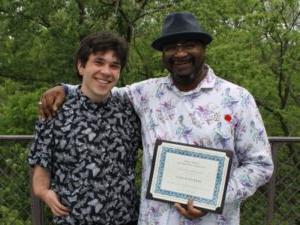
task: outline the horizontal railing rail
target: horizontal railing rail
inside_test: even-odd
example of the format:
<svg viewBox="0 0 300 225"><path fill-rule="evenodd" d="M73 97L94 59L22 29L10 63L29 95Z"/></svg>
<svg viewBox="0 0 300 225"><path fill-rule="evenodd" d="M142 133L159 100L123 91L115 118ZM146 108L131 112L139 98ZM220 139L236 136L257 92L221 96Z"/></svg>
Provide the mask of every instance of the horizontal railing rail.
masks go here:
<svg viewBox="0 0 300 225"><path fill-rule="evenodd" d="M30 182L30 187L29 187L31 191L31 209L32 225L44 225L44 216L43 212L42 203L40 199L36 197L33 193L31 182L32 175L32 171L31 168L29 172ZM34 136L32 135L0 135L0 143L4 141L15 142L30 142L33 140Z"/></svg>
<svg viewBox="0 0 300 225"><path fill-rule="evenodd" d="M30 141L32 140L34 136L32 135L0 135L0 141Z"/></svg>
<svg viewBox="0 0 300 225"><path fill-rule="evenodd" d="M278 165L277 158L277 150L279 146L283 144L287 144L300 143L300 137L269 137L270 145L271 143L272 154L274 162L274 172L272 177L268 185L268 206L266 218L266 224L271 225L274 217L274 210L276 185L276 181L277 163ZM32 190L31 191L31 205L32 225L44 225L44 219L41 201L33 195ZM10 142L29 142L33 140L34 135L0 135L0 143L9 141ZM30 175L31 178L31 172Z"/></svg>

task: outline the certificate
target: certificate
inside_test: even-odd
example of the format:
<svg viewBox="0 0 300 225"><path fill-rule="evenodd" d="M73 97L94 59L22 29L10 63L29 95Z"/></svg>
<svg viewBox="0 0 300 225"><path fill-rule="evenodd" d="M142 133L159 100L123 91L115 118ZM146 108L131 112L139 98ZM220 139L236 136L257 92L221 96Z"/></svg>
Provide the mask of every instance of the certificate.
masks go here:
<svg viewBox="0 0 300 225"><path fill-rule="evenodd" d="M192 199L194 206L206 211L209 211L217 213L222 213L222 212L231 165L232 157L232 152L228 150L220 150L173 142L161 140L157 140L155 146L150 176L146 198L154 200L169 202L175 202L183 204L187 204L188 199Z"/></svg>

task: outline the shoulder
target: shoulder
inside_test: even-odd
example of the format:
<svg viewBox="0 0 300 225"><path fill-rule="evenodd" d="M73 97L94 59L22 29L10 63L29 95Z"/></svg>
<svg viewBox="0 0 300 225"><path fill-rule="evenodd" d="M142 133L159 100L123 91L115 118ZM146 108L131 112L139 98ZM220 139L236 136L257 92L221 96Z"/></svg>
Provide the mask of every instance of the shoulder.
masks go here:
<svg viewBox="0 0 300 225"><path fill-rule="evenodd" d="M164 83L168 81L168 77L167 76L163 76L163 77L152 78L137 82L131 85L128 86L137 86L135 85L142 86L152 84Z"/></svg>
<svg viewBox="0 0 300 225"><path fill-rule="evenodd" d="M214 99L218 99L218 100L220 104L224 109L228 109L232 111L239 112L244 111L242 112L252 109L257 109L257 105L253 96L247 89L241 86L230 81L224 79L216 75L212 72L211 77L214 81L214 83L211 94L214 98Z"/></svg>
<svg viewBox="0 0 300 225"><path fill-rule="evenodd" d="M138 82L131 84L121 88L113 88L112 92L113 96L118 97L125 102L130 102L135 106L136 106L135 101L138 97L142 99L146 96L148 96L154 93L159 89L166 84L170 82L168 78L169 77L161 77L159 78L153 78Z"/></svg>
<svg viewBox="0 0 300 225"><path fill-rule="evenodd" d="M126 86L127 90L126 89L127 93L128 93L135 96L144 95L149 95L154 93L163 86L169 83L170 81L168 77L161 77L159 78L153 78L149 79L139 82Z"/></svg>
<svg viewBox="0 0 300 225"><path fill-rule="evenodd" d="M217 76L216 77L216 86L215 86L218 91L223 94L230 94L237 97L240 96L251 96L252 98L252 94L245 88L241 86L229 81L224 79Z"/></svg>
<svg viewBox="0 0 300 225"><path fill-rule="evenodd" d="M63 104L59 109L57 113L58 117L63 115L66 114L71 115L69 114L75 110L80 108L80 100L78 96L79 95L71 95Z"/></svg>
<svg viewBox="0 0 300 225"><path fill-rule="evenodd" d="M54 117L50 119L46 119L40 120L42 119L37 120L35 124L35 133L39 135L43 134L44 133L49 133L53 128L55 119L57 118L55 117Z"/></svg>
<svg viewBox="0 0 300 225"><path fill-rule="evenodd" d="M213 87L213 91L214 90L218 93L223 95L223 92L234 94L236 94L238 95L242 93L245 94L250 94L248 90L245 88L239 85L227 80L216 74L212 68L208 65L206 65L208 69L208 74L206 79L206 83L207 83L209 87Z"/></svg>
<svg viewBox="0 0 300 225"><path fill-rule="evenodd" d="M134 112L133 106L131 101L130 100L128 95L122 95L114 94L116 95L112 95L110 99L107 103L107 105L111 110L112 108L115 109L115 110L123 113L130 112Z"/></svg>
<svg viewBox="0 0 300 225"><path fill-rule="evenodd" d="M131 89L136 88L142 88L157 87L155 86L160 85L166 83L168 83L169 82L168 77L161 77L157 78L153 78L138 82L135 83L127 86L127 87Z"/></svg>

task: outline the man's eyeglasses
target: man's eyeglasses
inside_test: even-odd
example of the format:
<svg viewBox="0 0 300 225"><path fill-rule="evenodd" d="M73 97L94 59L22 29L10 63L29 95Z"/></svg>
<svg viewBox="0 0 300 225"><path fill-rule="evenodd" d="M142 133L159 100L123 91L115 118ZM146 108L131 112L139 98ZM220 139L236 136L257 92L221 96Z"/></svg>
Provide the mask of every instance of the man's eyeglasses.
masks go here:
<svg viewBox="0 0 300 225"><path fill-rule="evenodd" d="M163 52L169 54L174 54L180 49L187 52L192 50L198 46L199 44L198 42L188 41L187 42L179 43L169 44L164 46L163 48Z"/></svg>

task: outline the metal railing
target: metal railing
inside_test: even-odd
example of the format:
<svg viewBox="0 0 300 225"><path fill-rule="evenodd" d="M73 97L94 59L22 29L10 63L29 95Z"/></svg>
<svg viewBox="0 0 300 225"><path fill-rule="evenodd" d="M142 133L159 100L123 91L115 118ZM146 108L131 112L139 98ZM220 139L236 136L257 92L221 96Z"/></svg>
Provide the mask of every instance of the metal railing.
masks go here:
<svg viewBox="0 0 300 225"><path fill-rule="evenodd" d="M273 175L271 179L268 184L268 206L266 222L267 225L274 225L273 221L274 217L275 202L276 190L276 180L278 168L278 157L277 159L278 154L278 150L281 145L285 144L289 147L291 147L290 144L299 143L300 143L300 137L269 137L269 141L271 145L272 154L274 165L274 170ZM297 221L300 222L299 212L298 217ZM297 182L294 184L298 186ZM300 191L300 188L297 190Z"/></svg>
<svg viewBox="0 0 300 225"><path fill-rule="evenodd" d="M32 171L33 170L29 169L29 173L30 181L29 180L30 187L27 188L30 188L31 198L31 215L32 225L43 225L45 224L44 221L43 209L41 200L34 195L31 187L32 187L31 183ZM0 143L4 141L17 142L31 142L33 139L33 135L0 135Z"/></svg>
<svg viewBox="0 0 300 225"><path fill-rule="evenodd" d="M278 225L274 222L276 203L276 185L277 185L276 181L278 169L278 165L284 163L279 160L277 156L278 156L278 149L284 145L287 151L291 151L292 145L300 143L300 137L268 137L271 144L272 152L274 163L274 172L272 177L270 181L266 186L266 193L261 194L266 195L267 199L266 203L267 207L265 216L264 220L266 225ZM45 223L43 209L43 205L40 200L33 195L31 189L31 219L32 225L44 225ZM7 142L21 143L22 142L29 142L33 139L33 135L0 135L0 143ZM299 215L295 213L296 218L295 221L300 221ZM296 167L300 168L296 161ZM296 191L297 194L297 190L300 191L299 187ZM0 224L1 222L1 215L0 217ZM291 223L284 223L287 224L293 224ZM31 177L31 171L30 173L30 179ZM298 185L297 183L293 185ZM2 167L0 171L1 172Z"/></svg>

